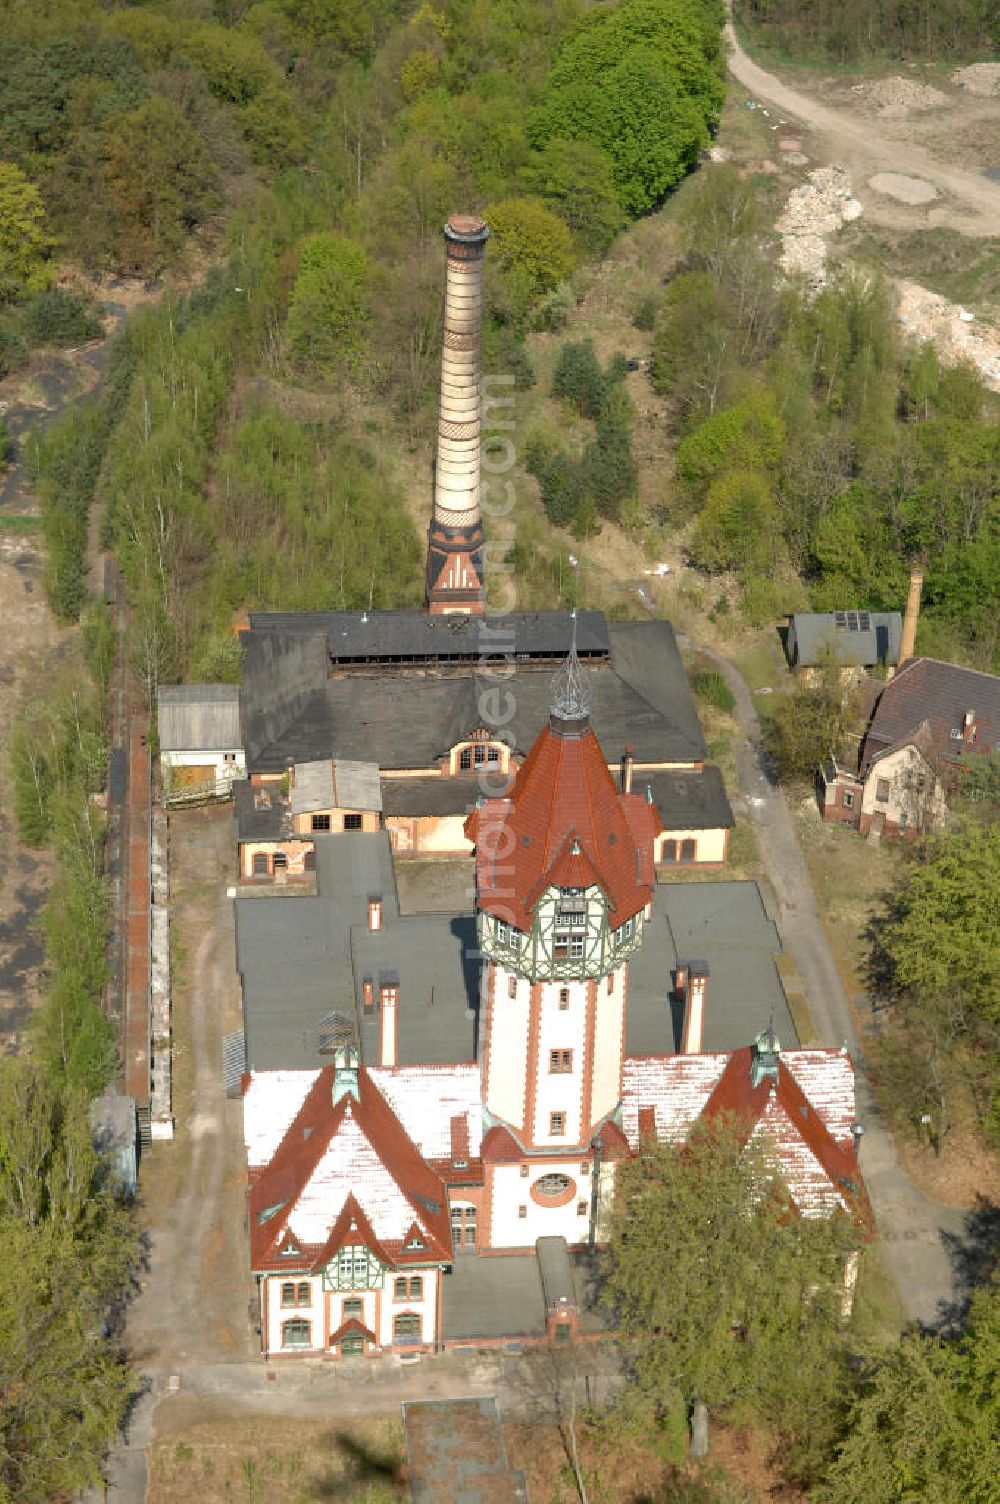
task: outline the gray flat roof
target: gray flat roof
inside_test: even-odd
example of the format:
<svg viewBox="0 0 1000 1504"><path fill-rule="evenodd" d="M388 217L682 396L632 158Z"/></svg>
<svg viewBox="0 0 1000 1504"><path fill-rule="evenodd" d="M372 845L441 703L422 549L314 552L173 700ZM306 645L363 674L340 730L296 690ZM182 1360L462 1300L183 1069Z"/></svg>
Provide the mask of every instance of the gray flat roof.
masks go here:
<svg viewBox="0 0 1000 1504"><path fill-rule="evenodd" d="M710 968L704 1019L703 1046L706 1051L729 1051L746 1046L771 1019L780 1038L797 1044L797 1036L775 962L782 949L776 926L767 918L757 883L749 880L658 884L654 896L652 919L644 926L644 942L631 961L626 1036L627 1056L664 1054L680 1050L682 1011L672 1003L673 973L678 963L704 957Z"/></svg>
<svg viewBox="0 0 1000 1504"><path fill-rule="evenodd" d="M471 1397L442 1400L403 1401L402 1409L409 1492L413 1504L527 1504L528 1497L525 1472L509 1467L496 1399Z"/></svg>
<svg viewBox="0 0 1000 1504"><path fill-rule="evenodd" d="M445 1341L539 1337L545 1334L547 1316L540 1258L550 1264L554 1255L559 1259L559 1284L580 1312L580 1329L591 1335L608 1329L609 1313L597 1303L597 1292L586 1255L569 1253L567 1265L554 1249L542 1250L541 1243L561 1242L565 1253L565 1240L539 1240L535 1252L484 1258L468 1254L457 1254L449 1271L444 1274L442 1293L442 1335Z"/></svg>
<svg viewBox="0 0 1000 1504"><path fill-rule="evenodd" d="M382 770L434 767L445 752L489 718L483 708L502 694L502 709L512 711L503 731L525 753L548 718L553 662L515 661L511 680L501 683L485 674L478 656L437 672L415 672L388 660L368 671L329 677L323 639L304 625L288 626L246 633L241 708L243 730L251 771L275 772L295 763L332 757L376 761ZM631 741L637 762L701 762L707 750L671 624L655 621L603 623L612 654L589 664L593 727L609 760L615 760ZM546 629L568 645L573 623L568 613L553 613Z"/></svg>
<svg viewBox="0 0 1000 1504"><path fill-rule="evenodd" d="M498 618L459 615L433 616L423 609L362 611L250 613L251 632L282 633L323 633L331 661L347 665L389 660L401 662L468 658L479 659L488 654L521 653L557 658L568 654L572 637L572 619L568 611L542 612L513 612ZM608 652L607 624L602 612L581 610L577 614L577 647L581 658Z"/></svg>
<svg viewBox="0 0 1000 1504"><path fill-rule="evenodd" d="M288 799L275 783L262 788L252 786L248 780L237 780L232 784L237 841L265 841L285 839L291 836L291 821Z"/></svg>
<svg viewBox="0 0 1000 1504"><path fill-rule="evenodd" d="M368 896L377 893L383 897L383 923L390 924L399 914L388 835L350 832L315 836L317 896L286 894L235 900L237 965L243 982L244 1024L248 1069L304 1068L323 1063L319 1025L332 1010L355 1018L355 1000L350 938L352 925L367 925Z"/></svg>
<svg viewBox="0 0 1000 1504"><path fill-rule="evenodd" d="M818 613L794 613L789 617L788 656L793 666L814 666L821 663L826 653L831 651L842 664L870 666L880 662L894 664L898 661L903 619L898 611L884 612L852 609Z"/></svg>
<svg viewBox="0 0 1000 1504"><path fill-rule="evenodd" d="M398 978L397 1057L399 1064L448 1064L475 1059L480 977L474 915L441 914L400 915L388 836L384 833L316 835L316 896L284 893L236 900L237 965L242 977L247 1068L259 1070L316 1066L326 1059L324 1020L334 1011L355 1021L363 1061L375 1065L379 1058L379 978L390 972ZM382 926L375 931L368 930L368 897L377 892L383 899ZM363 1012L363 981L372 978L375 1003L372 1013Z"/></svg>
<svg viewBox="0 0 1000 1504"><path fill-rule="evenodd" d="M243 746L240 727L240 688L235 685L187 685L160 686L157 696L157 721L159 744L163 751L238 750Z"/></svg>
<svg viewBox="0 0 1000 1504"><path fill-rule="evenodd" d="M675 830L728 829L735 823L721 770L713 764L706 764L699 770L672 770L636 775L633 787L639 791L649 784L654 802L666 828Z"/></svg>

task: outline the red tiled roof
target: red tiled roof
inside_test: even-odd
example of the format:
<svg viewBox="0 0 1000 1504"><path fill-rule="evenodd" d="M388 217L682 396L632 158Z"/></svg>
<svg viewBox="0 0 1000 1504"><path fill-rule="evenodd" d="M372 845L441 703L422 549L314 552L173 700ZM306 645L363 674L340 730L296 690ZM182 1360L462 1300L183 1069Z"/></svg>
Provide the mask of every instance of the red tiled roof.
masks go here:
<svg viewBox="0 0 1000 1504"><path fill-rule="evenodd" d="M640 911L651 898L653 881L652 840L660 828L658 813L640 796L619 793L594 733L588 726L580 735L560 733L547 724L531 747L508 798L490 800L470 814L464 829L476 847L476 875L479 906L522 929L531 928L533 905L547 886L600 886L609 900L611 924L617 926Z"/></svg>
<svg viewBox="0 0 1000 1504"><path fill-rule="evenodd" d="M506 1163L519 1161L525 1157L525 1152L508 1129L499 1125L493 1125L484 1136L482 1144L482 1159L484 1163Z"/></svg>
<svg viewBox="0 0 1000 1504"><path fill-rule="evenodd" d="M861 764L862 777L876 754L897 743L911 740L922 725L936 755L955 764L976 753L988 754L1000 746L1000 677L926 657L906 659L879 695L864 743ZM963 727L965 714L971 710L974 716L975 740L970 742L951 737L952 730Z"/></svg>
<svg viewBox="0 0 1000 1504"><path fill-rule="evenodd" d="M344 1157L338 1166L341 1176L354 1177L346 1139L363 1145L368 1162L383 1168L382 1185L391 1184L397 1207L407 1204L426 1244L419 1258L451 1259L452 1249L447 1198L441 1178L428 1165L363 1067L358 1070L358 1098L347 1095L333 1104L334 1067L323 1067L269 1163L263 1168L249 1189L251 1263L254 1270L273 1266L301 1199L321 1164L339 1137ZM332 1252L353 1220L368 1244L387 1262L397 1265L413 1261L413 1254L405 1251L406 1234L380 1227L379 1208L363 1208L361 1175L341 1203L329 1205L329 1224L322 1239L293 1238L302 1255L283 1258L280 1266L292 1268L321 1261L324 1252ZM272 1208L277 1209L263 1222L260 1216Z"/></svg>
<svg viewBox="0 0 1000 1504"><path fill-rule="evenodd" d="M794 1076L778 1055L777 1080L766 1074L755 1087L751 1075L753 1048L748 1046L732 1053L702 1112L707 1120L724 1114L732 1115L742 1128L746 1143L759 1129L775 1142L779 1169L797 1208L805 1214L829 1211L839 1202L861 1226L873 1227L873 1216L852 1145L835 1140L818 1112L811 1105Z"/></svg>

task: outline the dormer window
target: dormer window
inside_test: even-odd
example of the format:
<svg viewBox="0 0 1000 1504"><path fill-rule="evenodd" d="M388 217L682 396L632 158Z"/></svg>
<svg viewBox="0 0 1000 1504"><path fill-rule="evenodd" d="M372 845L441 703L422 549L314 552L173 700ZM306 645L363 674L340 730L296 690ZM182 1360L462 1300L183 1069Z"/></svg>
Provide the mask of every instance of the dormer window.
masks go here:
<svg viewBox="0 0 1000 1504"><path fill-rule="evenodd" d="M586 900L584 888L564 888L559 890L559 923L573 928L584 928L586 923Z"/></svg>
<svg viewBox="0 0 1000 1504"><path fill-rule="evenodd" d="M511 949L519 949L522 937L521 932L513 926L509 926L508 942Z"/></svg>
<svg viewBox="0 0 1000 1504"><path fill-rule="evenodd" d="M497 920L496 925L496 938L499 945L507 945L508 941L508 926L506 922L501 920Z"/></svg>

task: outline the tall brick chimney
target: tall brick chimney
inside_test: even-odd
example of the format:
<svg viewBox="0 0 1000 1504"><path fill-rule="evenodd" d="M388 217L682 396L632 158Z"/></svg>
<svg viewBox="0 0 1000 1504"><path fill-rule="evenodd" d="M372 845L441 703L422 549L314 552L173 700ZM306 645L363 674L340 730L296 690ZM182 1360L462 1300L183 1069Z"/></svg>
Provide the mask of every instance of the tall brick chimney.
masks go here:
<svg viewBox="0 0 1000 1504"><path fill-rule="evenodd" d="M917 625L919 614L924 571L915 568L911 573L907 600L902 628L899 657L900 664L914 655Z"/></svg>
<svg viewBox="0 0 1000 1504"><path fill-rule="evenodd" d="M426 595L430 614L482 614L484 610L483 533L480 510L481 382L481 343L484 248L490 231L482 220L470 215L452 215L444 229L446 248L446 280L441 385L433 513L428 536Z"/></svg>

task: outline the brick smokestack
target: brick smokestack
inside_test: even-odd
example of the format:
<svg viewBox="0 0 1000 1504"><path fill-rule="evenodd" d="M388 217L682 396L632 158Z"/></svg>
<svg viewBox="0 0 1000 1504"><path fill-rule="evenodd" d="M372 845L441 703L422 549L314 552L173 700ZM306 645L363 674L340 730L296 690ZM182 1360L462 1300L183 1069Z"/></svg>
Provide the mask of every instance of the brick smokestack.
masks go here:
<svg viewBox="0 0 1000 1504"><path fill-rule="evenodd" d="M914 655L917 624L919 615L923 578L923 571L915 568L911 573L907 600L902 629L899 657L900 664Z"/></svg>
<svg viewBox="0 0 1000 1504"><path fill-rule="evenodd" d="M433 515L429 531L426 582L427 603L431 614L483 614L484 606L482 545L483 535L480 507L481 397L481 345L484 247L490 231L482 220L468 215L453 215L445 226L446 280L441 383Z"/></svg>

